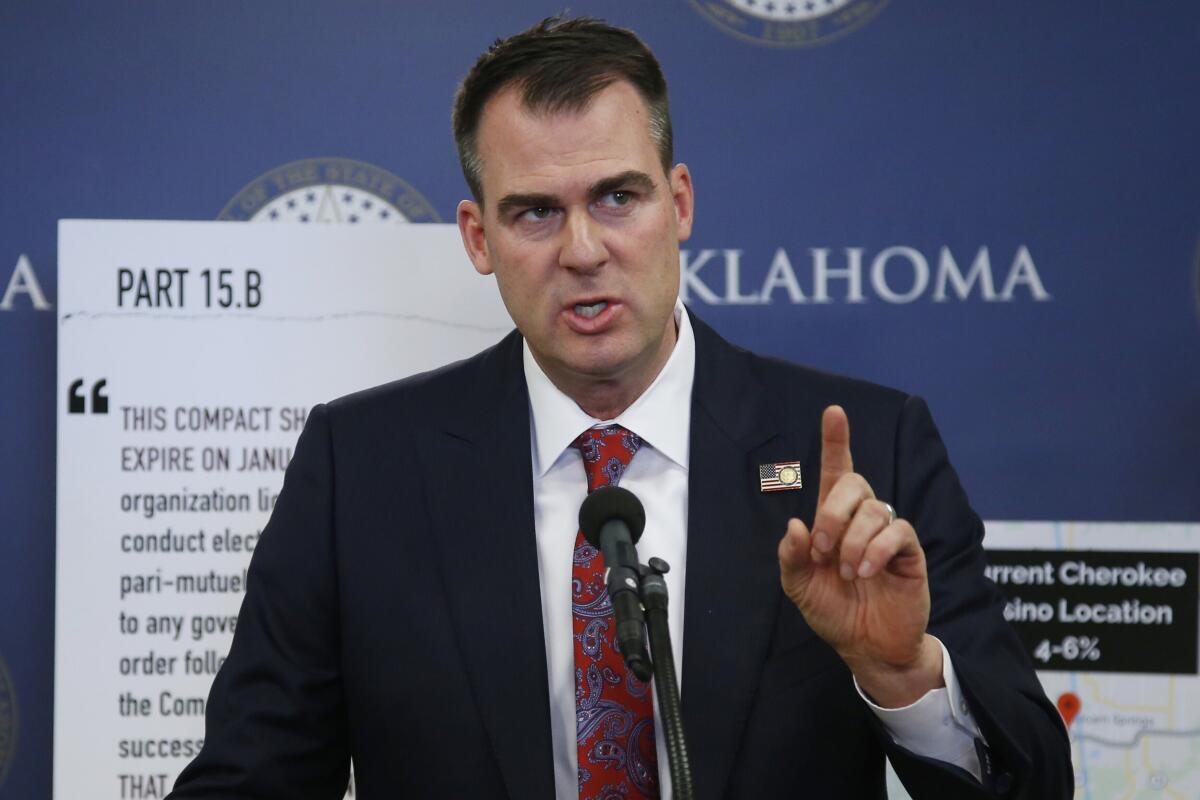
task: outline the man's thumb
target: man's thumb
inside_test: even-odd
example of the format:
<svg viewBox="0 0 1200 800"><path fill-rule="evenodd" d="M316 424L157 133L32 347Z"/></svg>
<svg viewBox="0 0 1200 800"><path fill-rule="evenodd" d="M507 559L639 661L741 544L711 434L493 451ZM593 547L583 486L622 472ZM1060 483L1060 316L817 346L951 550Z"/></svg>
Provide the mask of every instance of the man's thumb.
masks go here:
<svg viewBox="0 0 1200 800"><path fill-rule="evenodd" d="M785 533L779 544L778 550L781 572L781 579L785 590L790 596L795 589L802 589L801 582L807 583L808 574L813 566L812 551L812 538L808 527L798 518L790 518Z"/></svg>

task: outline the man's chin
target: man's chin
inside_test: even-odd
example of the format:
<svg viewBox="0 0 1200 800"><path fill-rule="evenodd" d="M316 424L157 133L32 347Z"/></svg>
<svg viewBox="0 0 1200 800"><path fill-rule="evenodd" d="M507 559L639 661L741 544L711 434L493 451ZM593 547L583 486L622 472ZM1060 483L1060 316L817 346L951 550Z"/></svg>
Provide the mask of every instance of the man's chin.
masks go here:
<svg viewBox="0 0 1200 800"><path fill-rule="evenodd" d="M636 359L614 348L593 346L579 352L565 353L560 359L556 359L557 365L564 374L572 376L577 380L585 380L597 382L618 382L631 372Z"/></svg>

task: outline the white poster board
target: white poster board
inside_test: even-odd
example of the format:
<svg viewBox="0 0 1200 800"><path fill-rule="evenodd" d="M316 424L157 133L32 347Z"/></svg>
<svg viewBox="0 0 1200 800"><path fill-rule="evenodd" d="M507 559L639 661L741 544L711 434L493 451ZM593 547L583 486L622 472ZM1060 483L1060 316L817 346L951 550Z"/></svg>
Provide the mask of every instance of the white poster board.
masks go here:
<svg viewBox="0 0 1200 800"><path fill-rule="evenodd" d="M479 277L465 257L455 225L350 227L206 222L66 221L60 223L59 262L57 540L54 781L55 798L162 798L203 740L203 709L214 673L228 650L253 545L268 516L308 409L318 402L467 357L493 344L512 328L492 279Z"/></svg>

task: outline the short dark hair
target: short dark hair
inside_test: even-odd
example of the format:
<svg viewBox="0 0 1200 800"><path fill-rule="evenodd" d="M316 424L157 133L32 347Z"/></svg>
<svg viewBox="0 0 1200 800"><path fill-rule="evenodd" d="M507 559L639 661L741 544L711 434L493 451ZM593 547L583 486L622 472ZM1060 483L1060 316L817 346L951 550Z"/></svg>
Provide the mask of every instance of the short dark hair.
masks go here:
<svg viewBox="0 0 1200 800"><path fill-rule="evenodd" d="M476 140L479 121L486 103L507 85L520 86L524 107L541 112L584 111L594 96L616 81L626 80L638 91L649 111L650 134L657 147L665 173L669 173L673 160L673 142L666 83L659 63L646 45L632 32L589 17L572 18L550 17L511 37L497 40L475 63L457 90L452 115L453 131L463 173L476 202L482 202L481 163Z"/></svg>

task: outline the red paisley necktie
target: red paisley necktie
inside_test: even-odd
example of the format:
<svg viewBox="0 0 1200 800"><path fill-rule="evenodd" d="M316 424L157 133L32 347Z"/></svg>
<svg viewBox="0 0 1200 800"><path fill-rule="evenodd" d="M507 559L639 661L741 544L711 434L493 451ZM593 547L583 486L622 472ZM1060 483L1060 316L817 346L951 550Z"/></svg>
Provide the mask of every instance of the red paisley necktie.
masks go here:
<svg viewBox="0 0 1200 800"><path fill-rule="evenodd" d="M615 627L610 599L604 582L603 556L578 533L573 558L572 597L579 791L580 800L628 800L659 797L657 761L650 685L630 674L613 640ZM581 451L589 492L604 486L616 484L641 444L640 437L617 424L585 431L571 445Z"/></svg>

